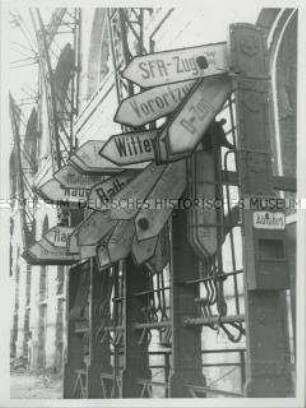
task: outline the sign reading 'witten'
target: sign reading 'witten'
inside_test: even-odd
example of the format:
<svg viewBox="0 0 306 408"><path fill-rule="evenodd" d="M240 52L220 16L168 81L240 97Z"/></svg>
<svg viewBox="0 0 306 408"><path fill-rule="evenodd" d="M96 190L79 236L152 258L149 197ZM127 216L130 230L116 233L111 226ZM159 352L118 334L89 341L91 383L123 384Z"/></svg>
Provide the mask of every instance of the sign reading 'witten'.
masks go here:
<svg viewBox="0 0 306 408"><path fill-rule="evenodd" d="M132 164L150 161L154 159L154 152L153 143L157 136L158 130L149 130L147 131L126 133L112 136L110 138L101 149L99 153L102 157L120 166L124 166Z"/></svg>
<svg viewBox="0 0 306 408"><path fill-rule="evenodd" d="M189 48L166 51L147 55L134 58L123 72L123 77L134 82L143 88L167 84L220 74L228 72L229 68L229 59L228 55L227 44L223 42Z"/></svg>
<svg viewBox="0 0 306 408"><path fill-rule="evenodd" d="M160 162L165 162L178 159L178 156L189 155L195 148L202 138L204 134L214 117L218 114L226 100L230 95L232 91L232 83L230 78L226 76L221 76L217 78L208 78L200 80L198 84L192 91L190 96L184 102L180 110L174 118L159 136L157 157Z"/></svg>

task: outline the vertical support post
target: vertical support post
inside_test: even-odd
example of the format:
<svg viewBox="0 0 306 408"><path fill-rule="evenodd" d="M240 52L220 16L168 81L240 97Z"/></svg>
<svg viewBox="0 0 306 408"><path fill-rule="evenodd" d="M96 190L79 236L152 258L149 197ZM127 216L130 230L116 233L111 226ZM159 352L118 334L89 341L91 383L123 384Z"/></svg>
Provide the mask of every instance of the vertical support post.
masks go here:
<svg viewBox="0 0 306 408"><path fill-rule="evenodd" d="M191 280L198 277L197 261L196 256L187 239L187 211L183 210L179 210L173 214L172 223L172 253L171 260L172 264L171 273L171 285L172 289L171 298L172 322L172 367L169 382L169 393L171 398L190 398L191 396L188 392L188 385L194 385L205 386L206 382L202 372L201 347L201 326L190 328L185 327L183 323L184 316L194 316L197 312L195 299L199 296L199 286L196 284L187 285L182 283L182 281Z"/></svg>
<svg viewBox="0 0 306 408"><path fill-rule="evenodd" d="M137 293L149 290L149 284L148 273L144 266L137 266L130 255L124 263L125 295L125 299L124 306L125 310L124 317L125 355L125 362L122 374L122 398L141 398L142 385L136 383L137 379L145 380L150 379L151 375L149 368L149 352L148 354L149 339L148 332L143 333L140 329L136 331L133 327L135 323L141 323L145 322L145 318L143 311L146 306L146 295L142 296L133 296Z"/></svg>
<svg viewBox="0 0 306 408"><path fill-rule="evenodd" d="M78 267L69 268L67 280L66 310L67 332L66 360L64 368L64 383L63 396L65 399L74 398L75 373L75 369L80 368L83 358L83 341L81 336L75 334L74 330L75 328L75 322L70 318L71 310L74 304L79 280L77 275L83 271L77 271Z"/></svg>
<svg viewBox="0 0 306 408"><path fill-rule="evenodd" d="M92 257L90 260L91 289L90 294L90 318L89 325L90 329L89 336L89 351L88 384L88 398L99 398L103 397L103 392L100 379L100 375L102 371L111 373L110 352L109 342L100 342L96 335L101 320L98 318L101 318L100 313L105 314L102 305L105 300L103 294L105 290L104 286L109 284L108 275L108 271L99 272L96 261Z"/></svg>
<svg viewBox="0 0 306 408"><path fill-rule="evenodd" d="M251 207L243 210L242 225L245 280L246 333L247 341L246 370L247 377L246 397L288 397L292 395L292 384L290 376L288 340L286 332L284 311L282 307L282 291L288 287L286 248L283 229L257 229L255 222L255 210L251 203L262 198L271 198L274 194L272 180L271 140L269 116L269 90L270 86L266 43L260 29L250 24L235 24L230 27L231 43L232 65L237 75L237 126L238 130L239 180L242 196ZM260 204L258 210L262 209Z"/></svg>

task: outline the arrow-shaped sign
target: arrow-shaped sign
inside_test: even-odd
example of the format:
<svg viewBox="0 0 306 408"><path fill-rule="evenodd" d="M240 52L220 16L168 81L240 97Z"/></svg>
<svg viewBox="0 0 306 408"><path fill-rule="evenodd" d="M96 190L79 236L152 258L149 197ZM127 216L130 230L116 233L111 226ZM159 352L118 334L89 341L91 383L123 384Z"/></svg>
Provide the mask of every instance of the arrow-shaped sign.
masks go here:
<svg viewBox="0 0 306 408"><path fill-rule="evenodd" d="M145 88L194 79L204 77L221 74L229 71L229 58L227 45L224 41L220 43L208 44L201 46L165 51L147 55L136 57L131 61L123 73L123 77L134 82L140 86Z"/></svg>
<svg viewBox="0 0 306 408"><path fill-rule="evenodd" d="M226 100L230 95L232 91L232 82L230 78L226 76L199 80L198 85L193 88L189 97L185 99L181 106L179 111L158 137L158 143L156 144L157 152L156 151L157 161L162 163L176 160L190 155L201 140L204 134L211 122L221 109Z"/></svg>
<svg viewBox="0 0 306 408"><path fill-rule="evenodd" d="M158 237L157 245L156 246L154 256L147 261L146 264L148 266L152 269L154 273L157 272L161 272L166 266L169 261L169 231L167 223L166 223ZM139 241L143 243L144 243L148 240L143 240L145 241ZM151 239L147 241L151 241L153 239Z"/></svg>
<svg viewBox="0 0 306 408"><path fill-rule="evenodd" d="M132 245L132 251L136 264L140 265L141 264L147 261L153 257L154 256L158 238L157 236L147 240L139 241L138 240L135 234L134 237Z"/></svg>
<svg viewBox="0 0 306 408"><path fill-rule="evenodd" d="M207 257L216 253L218 246L218 236L217 213L218 209L209 207L207 209L204 202L204 205L190 208L188 212L188 236L190 244L199 255ZM216 199L216 182L215 171L214 154L212 149L205 151L199 151L194 154L190 160L191 177L190 190L190 196L197 199L204 198L207 203L213 203Z"/></svg>
<svg viewBox="0 0 306 408"><path fill-rule="evenodd" d="M82 188L73 189L62 187L60 183L55 179L52 178L41 186L37 188L37 192L45 201L55 203L58 205L69 206L83 208L87 201L89 190Z"/></svg>
<svg viewBox="0 0 306 408"><path fill-rule="evenodd" d="M114 120L119 123L137 127L167 115L174 111L180 103L188 94L197 81L194 80L166 85L154 88L125 99L121 103L115 115Z"/></svg>
<svg viewBox="0 0 306 408"><path fill-rule="evenodd" d="M74 254L67 254L66 248L54 247L47 241L44 239L39 240L41 241L36 242L27 250L25 255L28 260L32 261L32 264L43 265L69 265L74 263L78 261L79 259L78 255Z"/></svg>
<svg viewBox="0 0 306 408"><path fill-rule="evenodd" d="M120 220L117 224L110 239L108 244L109 256L112 263L113 263L119 260L124 259L128 256L130 252L133 239L135 232L134 220Z"/></svg>
<svg viewBox="0 0 306 408"><path fill-rule="evenodd" d="M99 183L93 186L90 191L88 201L88 207L92 209L100 211L104 211L111 208L111 199L123 189L129 182L135 178L136 173L132 170L126 170L124 172L109 178L108 180Z"/></svg>
<svg viewBox="0 0 306 408"><path fill-rule="evenodd" d="M152 162L147 168L143 170L140 174L123 189L116 196L113 200L111 212L111 217L115 219L130 219L134 217L140 209L149 193L159 178L162 174L166 167L164 164L159 166Z"/></svg>
<svg viewBox="0 0 306 408"><path fill-rule="evenodd" d="M99 182L103 181L105 178L105 176L99 175L80 173L72 164L68 164L64 166L54 174L54 177L63 187L73 189L88 189Z"/></svg>
<svg viewBox="0 0 306 408"><path fill-rule="evenodd" d="M134 164L127 166L124 168L117 165L99 154L101 150L105 144L105 141L97 140L89 140L82 145L69 159L71 163L78 167L81 171L91 173L95 173L107 175L111 175L122 172L125 168L128 169L140 169L144 168L148 164L144 163Z"/></svg>
<svg viewBox="0 0 306 408"><path fill-rule="evenodd" d="M135 221L137 237L140 241L148 239L158 235L162 229L170 214L176 201L182 194L186 187L186 163L184 159L177 162L169 164L150 193L146 200L150 208L144 208L140 210L136 217Z"/></svg>
<svg viewBox="0 0 306 408"><path fill-rule="evenodd" d="M44 239L49 242L52 246L62 248L67 248L67 241L74 230L74 228L68 227L56 226L52 228L45 234Z"/></svg>
<svg viewBox="0 0 306 408"><path fill-rule="evenodd" d="M98 243L98 241L102 239L109 231L115 227L116 221L111 219L110 215L110 211L106 211L102 212L94 212L79 225L78 230L78 246L94 245Z"/></svg>
<svg viewBox="0 0 306 408"><path fill-rule="evenodd" d="M133 132L111 136L101 149L99 153L102 157L114 163L119 166L125 166L133 164L146 162L154 160L154 149L153 145L158 133L158 130L150 130L137 132Z"/></svg>

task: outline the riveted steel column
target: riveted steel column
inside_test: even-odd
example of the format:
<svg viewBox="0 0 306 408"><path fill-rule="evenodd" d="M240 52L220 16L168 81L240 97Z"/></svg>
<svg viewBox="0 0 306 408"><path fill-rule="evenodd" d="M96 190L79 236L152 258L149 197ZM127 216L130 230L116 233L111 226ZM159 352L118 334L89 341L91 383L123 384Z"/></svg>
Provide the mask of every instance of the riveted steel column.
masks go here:
<svg viewBox="0 0 306 408"><path fill-rule="evenodd" d="M183 210L178 210L173 214L172 221L172 228L171 285L172 289L171 300L172 322L172 364L169 382L169 396L172 398L190 398L191 396L188 391L188 385L196 385L205 386L205 379L202 373L201 346L201 334L202 326L195 326L191 328L184 325L184 319L187 317L197 317L197 312L195 299L199 297L199 288L197 284L191 284L187 285L182 282L198 278L197 258L187 239L187 211Z"/></svg>
<svg viewBox="0 0 306 408"><path fill-rule="evenodd" d="M288 277L286 271L286 254L285 241L282 241L282 248L283 254L280 261L279 254L272 251L281 242L277 241L277 230L274 231L274 238L267 237L271 231L254 228L254 211L244 208L242 217L243 249L245 281L246 330L247 341L246 372L247 376L246 393L247 397L287 397L292 396L292 385L289 368L288 347L288 340L286 326L286 318L282 304L283 290L288 288ZM235 24L230 27L232 63L234 70L237 74L237 112L239 171L239 182L241 189L241 194L244 199L273 196L270 120L269 119L269 91L270 85L266 43L259 28L249 24ZM261 256L271 261L263 266ZM259 234L264 238L260 243ZM280 237L285 231L279 231Z"/></svg>
<svg viewBox="0 0 306 408"><path fill-rule="evenodd" d="M148 278L148 273L144 266L137 266L130 255L124 262L125 290L125 297L124 306L125 314L123 318L125 345L125 362L122 374L122 398L134 398L147 397L141 395L142 385L137 384L137 380L150 379L149 360L148 348L149 344L149 330L136 330L133 326L137 323L145 323L144 309L147 305L147 295L139 296L135 296L136 293L143 292L149 290L150 286Z"/></svg>
<svg viewBox="0 0 306 408"><path fill-rule="evenodd" d="M89 323L90 327L89 338L89 355L88 378L88 398L99 398L103 397L103 390L101 384L100 376L101 372L112 373L112 368L110 362L110 349L108 341L101 342L99 337L97 336L101 320L105 315L105 307L109 307L105 303L103 292L105 293L105 285L109 285L109 271L107 270L102 272L98 270L97 264L94 258L89 259L90 265L90 273L91 277L90 286L90 318Z"/></svg>

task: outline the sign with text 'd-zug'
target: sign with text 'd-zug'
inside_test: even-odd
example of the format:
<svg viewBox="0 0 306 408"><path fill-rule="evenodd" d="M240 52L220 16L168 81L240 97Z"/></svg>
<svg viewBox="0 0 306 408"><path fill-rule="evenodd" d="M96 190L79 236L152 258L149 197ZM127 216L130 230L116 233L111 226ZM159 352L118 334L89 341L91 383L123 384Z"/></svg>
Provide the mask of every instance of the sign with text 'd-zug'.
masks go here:
<svg viewBox="0 0 306 408"><path fill-rule="evenodd" d="M224 41L220 43L208 44L200 46L166 51L150 54L133 58L123 73L123 77L133 82L142 87L147 88L172 83L221 74L229 71L229 58L227 45Z"/></svg>
<svg viewBox="0 0 306 408"><path fill-rule="evenodd" d="M120 105L114 117L114 121L123 124L136 127L141 126L151 121L158 119L171 113L177 108L183 99L187 96L191 89L195 84L197 80L192 80L156 87L123 100Z"/></svg>
<svg viewBox="0 0 306 408"><path fill-rule="evenodd" d="M111 136L99 152L100 156L114 163L119 166L125 166L140 163L151 161L154 159L154 149L153 145L158 133L158 130L150 130L137 132L133 132Z"/></svg>
<svg viewBox="0 0 306 408"><path fill-rule="evenodd" d="M203 137L205 132L216 115L218 114L225 102L229 97L232 91L232 80L227 76L223 75L216 78L208 78L199 80L198 84L192 90L189 96L180 106L178 112L161 133L158 138L158 143L156 143L156 157L157 161L163 163L179 159L190 155L194 150Z"/></svg>

